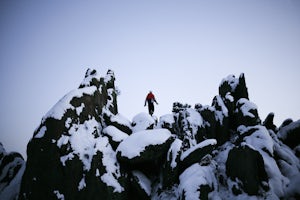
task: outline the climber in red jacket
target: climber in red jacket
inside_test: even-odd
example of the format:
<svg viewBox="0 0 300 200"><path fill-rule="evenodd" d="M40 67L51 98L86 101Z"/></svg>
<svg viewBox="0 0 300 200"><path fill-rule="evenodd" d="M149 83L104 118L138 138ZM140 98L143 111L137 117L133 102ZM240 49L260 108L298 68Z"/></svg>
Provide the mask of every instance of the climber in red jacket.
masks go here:
<svg viewBox="0 0 300 200"><path fill-rule="evenodd" d="M144 105L145 107L148 102L148 111L151 116L152 116L152 115L154 112L154 101L158 106L158 104L153 93L151 92L153 91L150 91L147 96L145 100L145 104Z"/></svg>

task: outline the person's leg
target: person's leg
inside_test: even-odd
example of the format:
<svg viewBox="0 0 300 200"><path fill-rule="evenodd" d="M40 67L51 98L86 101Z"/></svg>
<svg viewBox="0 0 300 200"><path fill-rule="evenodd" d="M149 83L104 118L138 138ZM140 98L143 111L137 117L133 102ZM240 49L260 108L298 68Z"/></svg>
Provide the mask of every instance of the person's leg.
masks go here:
<svg viewBox="0 0 300 200"><path fill-rule="evenodd" d="M150 116L151 114L151 117L154 112L154 104L153 103L149 103L148 105L148 109Z"/></svg>

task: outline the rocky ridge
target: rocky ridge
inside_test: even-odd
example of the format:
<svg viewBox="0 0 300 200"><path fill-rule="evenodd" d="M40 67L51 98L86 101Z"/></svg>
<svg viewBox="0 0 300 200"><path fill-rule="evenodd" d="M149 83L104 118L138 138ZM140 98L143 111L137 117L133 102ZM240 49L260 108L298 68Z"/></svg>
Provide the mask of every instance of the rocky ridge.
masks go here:
<svg viewBox="0 0 300 200"><path fill-rule="evenodd" d="M105 77L99 77L96 71L89 69L79 87L66 95L44 116L39 127L35 131L28 145L27 150L28 157L18 199L146 199L237 199L255 197L259 199L274 199L299 198L300 168L299 154L300 150L300 121L285 120L279 128L273 124L274 113L272 113L262 122L259 116L257 107L249 98L244 73L237 77L230 75L222 80L219 89L219 94L214 97L210 106L197 104L193 107L176 101L173 105L172 113L161 116L158 121L145 113L140 113L130 121L118 113L117 102L117 96L118 92L115 87L115 75L110 69Z"/></svg>

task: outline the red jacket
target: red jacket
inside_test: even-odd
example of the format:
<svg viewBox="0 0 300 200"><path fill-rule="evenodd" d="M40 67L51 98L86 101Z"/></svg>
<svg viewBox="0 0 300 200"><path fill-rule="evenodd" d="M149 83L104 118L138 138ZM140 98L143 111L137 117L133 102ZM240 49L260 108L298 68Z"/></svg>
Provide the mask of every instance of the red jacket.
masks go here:
<svg viewBox="0 0 300 200"><path fill-rule="evenodd" d="M147 101L149 103L152 102L150 103L156 102L157 104L157 102L153 93L151 92L149 93L148 94L145 101L145 106Z"/></svg>

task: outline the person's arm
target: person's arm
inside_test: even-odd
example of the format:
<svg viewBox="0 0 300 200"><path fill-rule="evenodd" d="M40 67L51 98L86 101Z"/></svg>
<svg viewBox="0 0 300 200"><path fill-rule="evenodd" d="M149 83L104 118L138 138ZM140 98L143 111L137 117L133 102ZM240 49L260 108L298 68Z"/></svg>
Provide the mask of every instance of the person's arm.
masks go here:
<svg viewBox="0 0 300 200"><path fill-rule="evenodd" d="M146 106L147 101L147 97L145 100L144 106Z"/></svg>

